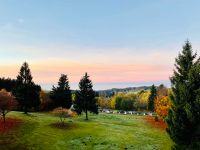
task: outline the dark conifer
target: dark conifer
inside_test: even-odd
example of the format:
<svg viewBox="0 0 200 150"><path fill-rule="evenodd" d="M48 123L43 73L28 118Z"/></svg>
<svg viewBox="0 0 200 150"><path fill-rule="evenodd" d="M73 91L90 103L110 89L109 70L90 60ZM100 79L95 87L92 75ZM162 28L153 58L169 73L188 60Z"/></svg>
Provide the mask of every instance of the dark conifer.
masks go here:
<svg viewBox="0 0 200 150"><path fill-rule="evenodd" d="M82 114L80 113L85 112L86 116L86 120L88 120L88 111L92 112L93 113L98 114L98 110L97 99L95 97L95 91L91 88L93 87L92 82L89 78L89 77L86 72L84 76L80 81L79 84L79 89L81 90L76 91L74 107L76 112L79 114Z"/></svg>
<svg viewBox="0 0 200 150"><path fill-rule="evenodd" d="M32 82L32 78L31 71L30 70L27 62L24 62L20 69L19 75L17 76L16 85L14 89L13 88L13 93L17 100L21 108L21 110L23 110L26 115L27 113L29 108L34 107L34 108L38 108L40 104L39 93L41 89L39 85L35 85L33 81Z"/></svg>
<svg viewBox="0 0 200 150"><path fill-rule="evenodd" d="M191 44L187 40L182 51L176 59L174 74L171 78L172 88L173 93L171 96L172 103L172 107L169 112L166 120L168 125L167 131L174 143L173 149L183 150L196 149L200 149L200 114L200 65L199 61L195 59L197 55L193 53Z"/></svg>
<svg viewBox="0 0 200 150"><path fill-rule="evenodd" d="M157 91L155 86L154 83L151 87L150 96L149 94L148 103L148 110L150 111L154 111L154 103L157 95Z"/></svg>
<svg viewBox="0 0 200 150"><path fill-rule="evenodd" d="M52 91L50 93L50 97L53 101L53 104L55 108L57 107L70 108L72 104L72 97L70 88L69 83L67 76L67 75L62 74L58 82L58 87L54 87L53 85Z"/></svg>

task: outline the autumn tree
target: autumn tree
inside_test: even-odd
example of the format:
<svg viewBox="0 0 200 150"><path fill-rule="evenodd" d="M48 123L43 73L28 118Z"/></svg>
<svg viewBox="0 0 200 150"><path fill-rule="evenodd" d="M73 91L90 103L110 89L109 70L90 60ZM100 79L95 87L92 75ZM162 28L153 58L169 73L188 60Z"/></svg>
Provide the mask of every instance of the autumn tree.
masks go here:
<svg viewBox="0 0 200 150"><path fill-rule="evenodd" d="M50 92L42 90L41 89L40 96L40 110L44 111L48 110L53 109L53 103L51 99L50 98Z"/></svg>
<svg viewBox="0 0 200 150"><path fill-rule="evenodd" d="M111 108L119 110L123 110L127 111L129 110L133 110L135 105L134 105L136 101L137 97L135 94L130 93L126 93L118 92L120 93L116 93L111 99Z"/></svg>
<svg viewBox="0 0 200 150"><path fill-rule="evenodd" d="M152 85L150 92L150 94L148 100L148 110L150 111L154 111L154 103L157 95L157 91L155 85Z"/></svg>
<svg viewBox="0 0 200 150"><path fill-rule="evenodd" d="M155 111L158 115L159 116L163 119L166 117L171 106L171 102L169 97L167 96L163 96L162 98L158 97L157 98L155 101Z"/></svg>
<svg viewBox="0 0 200 150"><path fill-rule="evenodd" d="M79 85L79 89L76 93L74 105L75 110L79 115L83 112L85 112L86 116L86 120L88 120L88 111L92 112L93 113L98 114L98 110L97 99L95 97L95 90L94 92L92 82L89 78L88 74L86 72L85 74L81 80L80 79Z"/></svg>
<svg viewBox="0 0 200 150"><path fill-rule="evenodd" d="M157 89L157 95L154 106L155 109L154 109L158 116L160 116L163 120L166 117L171 106L171 103L169 95L168 97L169 93L168 95L169 91L167 87L166 87L162 84L158 86Z"/></svg>
<svg viewBox="0 0 200 150"><path fill-rule="evenodd" d="M166 87L162 84L158 86L157 89L157 99L160 99L165 96L168 96L168 88Z"/></svg>
<svg viewBox="0 0 200 150"><path fill-rule="evenodd" d="M123 100L123 96L121 95L117 95L115 101L115 109L120 110L122 109L121 104Z"/></svg>
<svg viewBox="0 0 200 150"><path fill-rule="evenodd" d="M111 108L111 99L110 98L102 97L103 96L97 98L98 103L98 107L99 106L102 108L106 108L107 109Z"/></svg>
<svg viewBox="0 0 200 150"><path fill-rule="evenodd" d="M13 108L16 104L16 102L14 98L10 93L3 89L0 91L0 114L3 118L5 124L5 122L6 114L13 109Z"/></svg>
<svg viewBox="0 0 200 150"><path fill-rule="evenodd" d="M36 109L38 109L40 104L40 99L39 95L40 95L41 88L40 86L35 84L32 80L32 77L31 72L29 68L29 66L27 62L24 62L20 69L19 76L18 74L16 82L16 86L13 90L13 94L18 102L21 108L21 110L23 110L26 115L28 111L28 109L33 107Z"/></svg>
<svg viewBox="0 0 200 150"><path fill-rule="evenodd" d="M127 98L121 101L121 106L122 110L129 111L133 110L134 102L132 99L127 97Z"/></svg>
<svg viewBox="0 0 200 150"><path fill-rule="evenodd" d="M59 117L60 121L60 124L58 124L62 127L66 126L65 125L65 119L67 118L74 117L76 114L69 109L64 108L60 107L57 107L59 108L56 108L53 110L53 114L58 117Z"/></svg>
<svg viewBox="0 0 200 150"><path fill-rule="evenodd" d="M143 91L138 92L136 96L137 96L136 101L134 104L134 107L138 110L147 110L148 108L148 100L150 95L150 91L146 91L142 90Z"/></svg>
<svg viewBox="0 0 200 150"><path fill-rule="evenodd" d="M199 149L200 145L199 138L200 140L200 111L199 113L200 107L200 61L195 59L198 54L193 54L192 47L189 41L186 41L182 51L178 56L175 61L175 68L173 76L170 79L172 84L172 88L173 94L171 95L172 105L171 109L170 109L166 120L168 125L167 131L174 143L173 149L182 150L190 150Z"/></svg>
<svg viewBox="0 0 200 150"><path fill-rule="evenodd" d="M53 86L52 91L50 93L50 98L53 100L54 108L57 107L70 108L72 104L72 96L67 75L62 74L60 78L59 77L58 86L56 87Z"/></svg>
<svg viewBox="0 0 200 150"><path fill-rule="evenodd" d="M112 109L121 110L122 109L121 104L125 96L125 94L121 92L117 92L119 93L114 94L111 99L111 107Z"/></svg>

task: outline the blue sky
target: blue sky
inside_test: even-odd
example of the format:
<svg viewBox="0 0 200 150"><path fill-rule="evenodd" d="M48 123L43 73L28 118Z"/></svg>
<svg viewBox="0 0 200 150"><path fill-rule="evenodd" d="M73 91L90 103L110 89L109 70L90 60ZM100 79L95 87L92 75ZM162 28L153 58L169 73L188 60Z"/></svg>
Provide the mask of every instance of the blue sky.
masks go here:
<svg viewBox="0 0 200 150"><path fill-rule="evenodd" d="M155 1L143 0L137 1L129 0L103 0L99 1L95 0L72 0L41 0L22 0L18 1L10 0L0 1L0 68L3 72L1 76L15 77L21 64L26 60L30 65L35 82L44 85L45 88L49 88L52 84L56 84L60 74L65 73L69 75L73 88L77 88L76 84L86 70L90 74L96 89L110 88L114 86L120 87L128 85L149 84L163 82L169 85L169 78L173 69L174 59L180 51L185 40L188 39L192 42L194 50L199 52L200 30L200 1L172 0L153 0Z"/></svg>

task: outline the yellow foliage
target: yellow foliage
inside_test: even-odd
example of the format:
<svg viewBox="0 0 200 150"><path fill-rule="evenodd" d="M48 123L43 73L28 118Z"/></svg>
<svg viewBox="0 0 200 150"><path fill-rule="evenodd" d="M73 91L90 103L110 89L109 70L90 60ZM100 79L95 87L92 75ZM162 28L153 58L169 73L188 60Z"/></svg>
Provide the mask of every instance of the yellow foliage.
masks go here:
<svg viewBox="0 0 200 150"><path fill-rule="evenodd" d="M155 102L155 111L161 118L165 118L166 117L171 106L171 102L168 96L164 96L161 98L157 98Z"/></svg>
<svg viewBox="0 0 200 150"><path fill-rule="evenodd" d="M144 91L140 93L138 93L138 96L136 104L135 104L138 110L143 109L147 110L145 109L147 109L149 94L150 96L150 91Z"/></svg>
<svg viewBox="0 0 200 150"><path fill-rule="evenodd" d="M99 106L103 108L110 108L111 106L111 102L110 98L100 97L98 97L97 100Z"/></svg>

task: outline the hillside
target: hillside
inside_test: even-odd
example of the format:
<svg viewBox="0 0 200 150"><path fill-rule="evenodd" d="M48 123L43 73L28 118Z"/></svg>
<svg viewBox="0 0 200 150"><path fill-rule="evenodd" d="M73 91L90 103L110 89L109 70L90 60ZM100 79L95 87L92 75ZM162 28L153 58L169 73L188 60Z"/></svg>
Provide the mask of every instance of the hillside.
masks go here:
<svg viewBox="0 0 200 150"><path fill-rule="evenodd" d="M136 92L144 90L149 90L150 88L150 86L141 86L139 87L134 87L120 88L114 88L105 90L101 90L97 91L99 95L99 96L110 97L115 93L120 92Z"/></svg>

